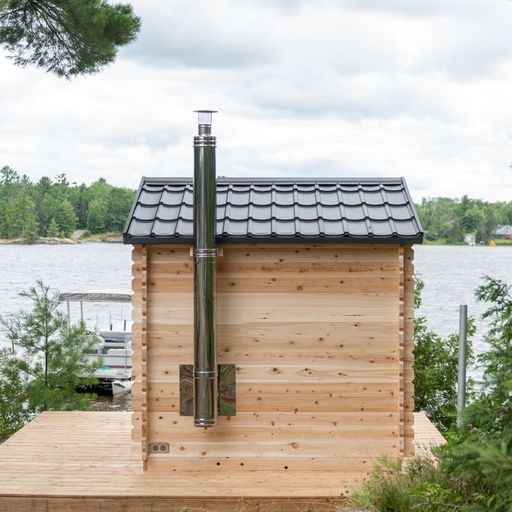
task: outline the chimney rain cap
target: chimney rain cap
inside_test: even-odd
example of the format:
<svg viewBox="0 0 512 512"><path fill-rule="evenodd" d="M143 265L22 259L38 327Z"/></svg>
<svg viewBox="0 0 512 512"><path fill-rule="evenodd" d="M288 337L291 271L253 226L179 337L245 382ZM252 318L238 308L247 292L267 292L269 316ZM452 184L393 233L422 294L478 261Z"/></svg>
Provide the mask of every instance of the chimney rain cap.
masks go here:
<svg viewBox="0 0 512 512"><path fill-rule="evenodd" d="M212 114L218 112L215 110L194 110L196 111L193 111L198 113L198 124L199 126L203 125L207 126L211 126L212 122Z"/></svg>

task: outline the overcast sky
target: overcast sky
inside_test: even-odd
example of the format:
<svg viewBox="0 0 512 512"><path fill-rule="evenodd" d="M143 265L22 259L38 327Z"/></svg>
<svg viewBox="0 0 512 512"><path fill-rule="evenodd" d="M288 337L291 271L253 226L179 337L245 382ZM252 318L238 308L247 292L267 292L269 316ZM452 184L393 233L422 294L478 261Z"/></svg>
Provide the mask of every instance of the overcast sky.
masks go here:
<svg viewBox="0 0 512 512"><path fill-rule="evenodd" d="M8 165L34 179L65 172L71 181L90 183L102 176L114 184L136 187L141 176L190 176L192 172L192 138L196 131L195 108L210 108L220 110L214 119L214 132L218 137L218 174L234 176L405 176L415 199L442 195L456 197L466 194L491 200L512 200L512 2L505 0L219 0L198 3L187 0L139 0L132 2L143 23L138 41L120 51L117 61L99 74L66 81L32 68L17 68L0 52L0 166Z"/></svg>

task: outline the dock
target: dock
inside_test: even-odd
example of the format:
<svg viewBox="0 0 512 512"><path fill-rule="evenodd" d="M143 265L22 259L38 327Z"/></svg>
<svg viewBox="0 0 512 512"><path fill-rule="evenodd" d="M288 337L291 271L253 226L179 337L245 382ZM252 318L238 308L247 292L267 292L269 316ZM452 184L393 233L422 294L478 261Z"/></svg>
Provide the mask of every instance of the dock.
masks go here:
<svg viewBox="0 0 512 512"><path fill-rule="evenodd" d="M195 470L175 468L167 473L144 473L140 459L140 444L131 439L131 412L44 412L0 446L0 512L61 512L75 510L82 512L147 512L220 511L224 512L257 510L261 512L279 511L298 512L309 510L328 512L337 510L351 488L364 480L368 471L343 472L332 470L302 471L236 470L228 471L210 460L202 469L199 462ZM443 443L444 439L423 413L415 413L415 445L417 453L424 454L433 447Z"/></svg>

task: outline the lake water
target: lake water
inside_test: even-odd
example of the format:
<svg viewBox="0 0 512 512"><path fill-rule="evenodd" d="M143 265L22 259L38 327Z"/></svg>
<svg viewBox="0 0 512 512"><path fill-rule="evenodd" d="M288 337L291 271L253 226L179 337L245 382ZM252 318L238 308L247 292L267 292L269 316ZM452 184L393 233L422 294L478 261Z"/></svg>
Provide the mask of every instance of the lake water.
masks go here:
<svg viewBox="0 0 512 512"><path fill-rule="evenodd" d="M6 316L28 306L27 300L19 296L20 292L27 289L39 279L63 292L110 292L129 293L131 285L131 247L120 244L96 243L85 243L77 245L0 245L0 314ZM458 330L458 310L460 304L467 304L471 315L476 317L480 332L475 341L475 351L485 350L482 335L483 325L479 318L486 306L477 303L474 297L474 291L481 282L484 275L491 275L512 284L512 247L429 246L415 246L415 268L424 280L423 305L418 313L426 316L431 327L444 336ZM87 304L85 308L85 318L88 325L106 329L111 322L114 330L121 330L126 320L129 326L130 314L130 304ZM79 304L75 304L71 311L73 320L79 319ZM0 345L6 342L0 331ZM113 407L124 407L123 403L113 403Z"/></svg>

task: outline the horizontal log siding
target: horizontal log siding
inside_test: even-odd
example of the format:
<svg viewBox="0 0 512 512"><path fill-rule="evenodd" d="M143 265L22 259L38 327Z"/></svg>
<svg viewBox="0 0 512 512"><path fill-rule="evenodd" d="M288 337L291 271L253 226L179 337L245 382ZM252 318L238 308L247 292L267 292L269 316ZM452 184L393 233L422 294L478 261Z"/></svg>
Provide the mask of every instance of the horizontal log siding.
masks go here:
<svg viewBox="0 0 512 512"><path fill-rule="evenodd" d="M193 427L193 419L179 416L178 364L193 362L193 263L189 246L147 246L149 260L147 314L148 342L147 359L148 442L170 442L170 454L148 455L148 470L158 472L201 467L220 470L308 470L365 471L376 457L383 454L399 457L412 446L412 300L412 249L389 245L339 245L301 246L291 245L223 245L223 256L218 258L217 287L217 346L219 363L235 363L237 367L237 417L219 418L218 427L206 430ZM134 384L133 391L133 439L142 438L142 406L141 355L143 251L137 246L133 253ZM406 410L399 409L401 395ZM399 342L402 323L403 347Z"/></svg>
<svg viewBox="0 0 512 512"><path fill-rule="evenodd" d="M413 354L414 345L413 341L414 327L414 300L413 296L414 284L414 250L409 246L404 246L404 287L405 291L404 300L404 424L404 446L405 456L413 455L414 451L414 388L413 381L414 377L413 366L414 359Z"/></svg>

